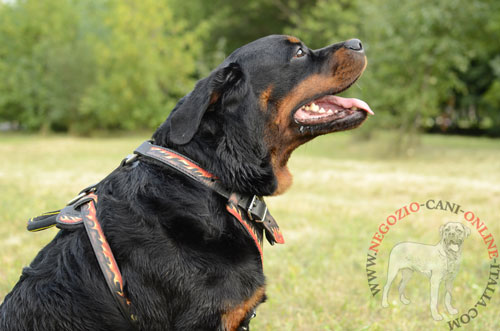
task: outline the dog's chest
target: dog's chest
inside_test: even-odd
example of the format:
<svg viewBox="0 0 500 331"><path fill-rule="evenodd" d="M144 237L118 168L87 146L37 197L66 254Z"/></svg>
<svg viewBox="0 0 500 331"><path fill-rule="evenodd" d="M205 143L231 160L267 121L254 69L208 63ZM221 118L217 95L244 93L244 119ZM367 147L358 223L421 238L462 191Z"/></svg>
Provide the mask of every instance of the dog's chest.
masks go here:
<svg viewBox="0 0 500 331"><path fill-rule="evenodd" d="M248 327L241 324L243 323L248 322L251 317L247 316L252 313L257 306L262 302L265 296L265 289L263 285L257 289L251 297L240 303L228 309L222 316L222 322L224 326L226 331L240 330L240 327ZM245 331L247 329L241 328Z"/></svg>
<svg viewBox="0 0 500 331"><path fill-rule="evenodd" d="M446 267L445 272L447 276L451 276L455 275L458 271L460 262L460 259L456 257L449 257L446 261Z"/></svg>

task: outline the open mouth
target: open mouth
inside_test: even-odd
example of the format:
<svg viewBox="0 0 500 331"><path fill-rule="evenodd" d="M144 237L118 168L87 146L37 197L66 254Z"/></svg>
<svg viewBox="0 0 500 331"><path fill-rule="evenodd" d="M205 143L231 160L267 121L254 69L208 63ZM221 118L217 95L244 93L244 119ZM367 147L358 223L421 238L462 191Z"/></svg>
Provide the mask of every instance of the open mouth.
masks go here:
<svg viewBox="0 0 500 331"><path fill-rule="evenodd" d="M314 100L311 102L302 106L296 110L293 116L295 122L302 126L317 126L326 125L335 129L335 124L339 124L335 131L339 131L343 129L347 129L358 125L366 118L367 114L375 115L367 103L359 99L351 98L347 98L331 95L326 95Z"/></svg>
<svg viewBox="0 0 500 331"><path fill-rule="evenodd" d="M458 239L452 240L454 239L449 239L447 243L449 249L450 249L455 252L458 252L462 243L462 241Z"/></svg>

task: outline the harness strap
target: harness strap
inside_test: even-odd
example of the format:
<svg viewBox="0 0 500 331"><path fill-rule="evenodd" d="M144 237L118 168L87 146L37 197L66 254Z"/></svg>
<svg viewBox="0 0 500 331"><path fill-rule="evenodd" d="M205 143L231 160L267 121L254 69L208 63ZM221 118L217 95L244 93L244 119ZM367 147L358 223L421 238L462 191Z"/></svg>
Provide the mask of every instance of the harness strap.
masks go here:
<svg viewBox="0 0 500 331"><path fill-rule="evenodd" d="M226 207L227 211L234 216L245 229L253 240L259 252L260 257L262 266L263 268L263 248L262 250L263 242L263 238L262 231L260 231L254 226L252 224L249 220L247 215L239 208L237 203L237 199L235 195L232 195L228 201Z"/></svg>
<svg viewBox="0 0 500 331"><path fill-rule="evenodd" d="M116 170L132 162L139 156L152 158L178 171L212 189L222 196L228 199L226 206L227 211L237 219L253 240L259 252L263 264L263 252L262 248L263 232L271 245L275 243L284 244L284 239L277 223L268 210L263 198L255 195L247 195L228 191L220 182L216 176L205 170L193 161L169 149L152 144L151 141L146 141L137 148L132 155L123 160L121 164ZM83 224L85 228L101 270L108 286L122 314L131 324L135 328L136 317L130 313L130 302L126 297L124 293L122 276L116 261L96 215L96 206L98 198L95 192L98 184L94 184L81 191L79 195L70 201L66 207L60 210L45 213L28 221L27 229L32 232L43 230L55 225L62 229L73 230Z"/></svg>
<svg viewBox="0 0 500 331"><path fill-rule="evenodd" d="M56 225L59 229L74 230L81 227L83 224L97 260L107 285L121 313L126 320L130 321L132 327L135 328L136 317L130 313L130 301L126 298L123 288L123 279L117 263L97 217L96 208L98 197L94 192L96 186L87 188L79 195L79 199L70 201L71 204L61 210L45 213L28 221L28 230L34 232L46 229Z"/></svg>
<svg viewBox="0 0 500 331"><path fill-rule="evenodd" d="M123 279L117 263L97 217L96 210L96 205L98 198L96 194L90 193L87 197L89 200L81 206L81 214L87 234L92 246L99 265L103 274L109 289L119 308L123 316L133 324L136 320L135 316L130 313L130 302L125 296L123 288Z"/></svg>
<svg viewBox="0 0 500 331"><path fill-rule="evenodd" d="M36 232L41 231L47 229L56 225L56 218L58 214L59 214L61 210L56 210L58 211L52 211L44 213L39 216L31 218L28 221L27 229L31 232Z"/></svg>
<svg viewBox="0 0 500 331"><path fill-rule="evenodd" d="M264 230L268 241L273 246L275 243L284 244L284 239L277 223L268 210L263 198L255 195L246 195L228 191L220 182L216 176L205 170L194 161L167 148L161 146L155 145L150 141L144 141L134 152L134 154L154 159L180 172L215 191L219 194L227 199L244 211L248 216L249 222L253 226ZM234 207L228 207L228 211ZM258 247L260 252L262 247ZM251 237L253 233L249 233Z"/></svg>

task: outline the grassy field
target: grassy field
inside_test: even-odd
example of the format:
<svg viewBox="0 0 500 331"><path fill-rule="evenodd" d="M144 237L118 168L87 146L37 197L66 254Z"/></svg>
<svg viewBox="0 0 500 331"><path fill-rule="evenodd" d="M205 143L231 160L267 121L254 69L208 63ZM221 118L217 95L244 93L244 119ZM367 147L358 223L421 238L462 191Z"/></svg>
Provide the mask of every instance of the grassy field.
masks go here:
<svg viewBox="0 0 500 331"><path fill-rule="evenodd" d="M361 141L348 132L319 138L299 149L291 158L290 168L295 177L292 189L282 196L267 199L270 209L282 228L286 245L265 248L265 270L268 281L268 301L259 308L257 317L252 323L253 330L448 330L442 296L438 308L446 320L434 323L429 312L429 283L424 276L415 275L407 287L412 303L406 307L397 300L397 280L393 285L390 297L391 308L381 309L379 293L374 299L370 294L365 271L366 255L371 239L379 224L398 209L413 201L424 202L431 199L455 202L482 219L500 244L500 140L435 136L423 136L411 157L397 158L389 152L395 139L390 133L377 133L369 141ZM121 159L142 142L147 136L100 138L77 138L62 136L32 136L4 134L0 136L0 289L0 301L16 282L22 269L55 234L56 230L49 230L34 234L25 230L25 220L42 212L60 208L82 188L97 181L117 166ZM454 284L453 301L461 315L475 304L483 292L488 280L489 264L486 250L478 233L474 230L464 244L462 265ZM438 228L447 221L463 221L462 216L439 210L422 210L397 223L382 243L378 260L380 277L384 278L389 249L397 242L406 241L434 244L439 241ZM500 288L496 286L496 293L475 319L460 329L487 330L500 330Z"/></svg>

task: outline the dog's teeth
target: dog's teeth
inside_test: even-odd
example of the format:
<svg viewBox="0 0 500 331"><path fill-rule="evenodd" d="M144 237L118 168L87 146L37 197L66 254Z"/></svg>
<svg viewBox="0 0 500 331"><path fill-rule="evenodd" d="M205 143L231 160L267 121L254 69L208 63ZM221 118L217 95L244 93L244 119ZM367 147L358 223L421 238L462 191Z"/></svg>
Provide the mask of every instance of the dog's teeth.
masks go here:
<svg viewBox="0 0 500 331"><path fill-rule="evenodd" d="M354 110L358 110L358 108L357 107L353 107L350 109Z"/></svg>
<svg viewBox="0 0 500 331"><path fill-rule="evenodd" d="M319 106L314 103L313 103L311 107L312 111L314 112L318 112L319 110Z"/></svg>
<svg viewBox="0 0 500 331"><path fill-rule="evenodd" d="M329 114L333 114L333 112L330 108L327 113L327 114L331 115Z"/></svg>
<svg viewBox="0 0 500 331"><path fill-rule="evenodd" d="M319 111L319 113L325 113L326 111L322 106Z"/></svg>

